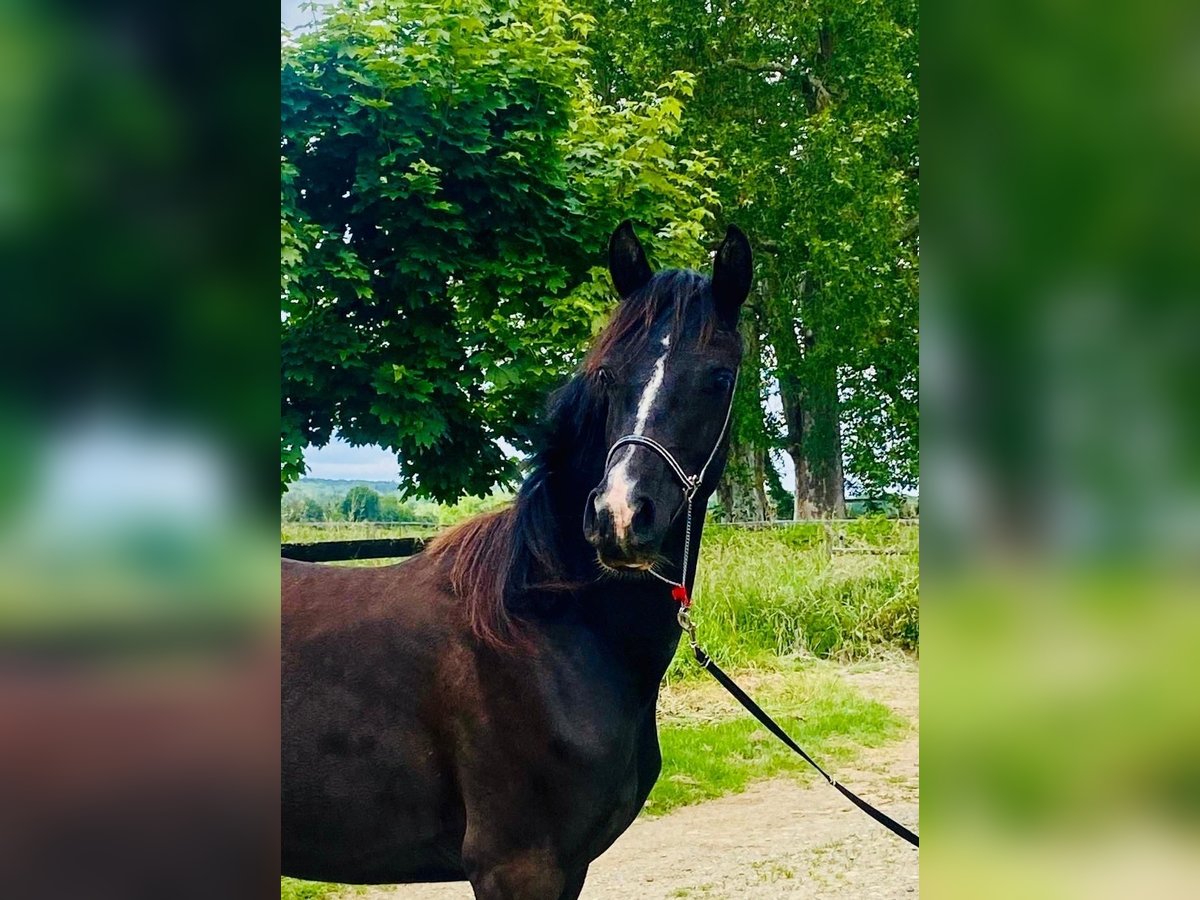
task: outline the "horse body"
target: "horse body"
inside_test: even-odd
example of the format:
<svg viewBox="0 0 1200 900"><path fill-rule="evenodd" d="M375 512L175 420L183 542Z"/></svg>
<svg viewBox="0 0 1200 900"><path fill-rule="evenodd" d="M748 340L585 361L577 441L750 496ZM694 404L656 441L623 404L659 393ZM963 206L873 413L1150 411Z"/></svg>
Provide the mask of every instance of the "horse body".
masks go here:
<svg viewBox="0 0 1200 900"><path fill-rule="evenodd" d="M547 850L562 871L581 871L630 825L661 770L655 716L659 683L679 638L672 603L659 586L607 584L574 595L558 618L535 624L529 654L503 654L474 642L454 595L438 585L436 561L420 556L398 566L358 570L289 562L284 564L284 671L304 674L284 681L283 816L285 872L304 878L361 883L462 880L479 868L503 862L512 845Z"/></svg>
<svg viewBox="0 0 1200 900"><path fill-rule="evenodd" d="M468 879L482 900L575 900L591 863L627 828L643 805L662 767L654 713L660 684L678 644L677 606L668 588L648 574L671 560L690 559L687 572L671 571L673 580L691 583L701 538L702 515L685 556L684 511L691 499L660 455L624 446L610 466L607 449L623 434L652 435L690 472L702 472L715 457L710 479L700 478L695 502L702 504L715 488L727 449L726 421L741 350L735 319L749 287L749 247L734 228L718 252L713 279L678 270L654 276L628 224L612 237L609 266L624 301L578 373L553 399L542 447L513 507L465 523L404 564L379 568L351 568L284 562L282 585L282 864L285 875L358 884Z"/></svg>
<svg viewBox="0 0 1200 900"><path fill-rule="evenodd" d="M461 847L462 815L454 801L454 774L438 750L438 718L429 716L439 689L438 673L453 647L453 607L438 589L422 591L421 565L371 569L349 569L284 562L282 589L283 703L282 794L283 872L313 879L358 882L462 879L463 875L453 843L457 836ZM405 569L399 579L391 568ZM420 595L422 603L405 602Z"/></svg>

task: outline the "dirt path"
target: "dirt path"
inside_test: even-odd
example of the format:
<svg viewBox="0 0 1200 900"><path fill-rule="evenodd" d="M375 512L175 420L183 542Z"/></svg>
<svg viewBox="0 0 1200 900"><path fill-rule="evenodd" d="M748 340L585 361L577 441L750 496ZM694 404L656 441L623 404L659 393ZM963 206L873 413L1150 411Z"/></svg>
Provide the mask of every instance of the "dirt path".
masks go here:
<svg viewBox="0 0 1200 900"><path fill-rule="evenodd" d="M639 819L591 868L581 900L656 900L670 898L702 898L706 900L740 900L752 898L906 898L918 896L918 852L862 814L822 781L804 785L782 778L753 785L747 792L685 808L654 820ZM918 666L908 660L847 667L841 675L862 693L887 705L912 724L902 741L864 752L853 766L837 769L835 777L899 820L918 831ZM372 900L468 900L472 895L467 884L399 886L369 890L364 896Z"/></svg>

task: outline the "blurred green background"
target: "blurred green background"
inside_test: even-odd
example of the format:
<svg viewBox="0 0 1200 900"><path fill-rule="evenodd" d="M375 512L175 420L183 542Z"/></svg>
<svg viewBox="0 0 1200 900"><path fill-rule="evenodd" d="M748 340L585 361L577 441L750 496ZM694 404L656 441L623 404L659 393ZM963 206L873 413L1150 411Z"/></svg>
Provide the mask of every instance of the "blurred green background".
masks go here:
<svg viewBox="0 0 1200 900"><path fill-rule="evenodd" d="M1194 4L1165 2L1100 6L1068 3L938 4L923 5L925 224L922 303L923 695L922 773L923 889L929 897L1190 897L1200 881L1200 581L1200 457L1197 453L1200 299L1200 67L1200 11Z"/></svg>

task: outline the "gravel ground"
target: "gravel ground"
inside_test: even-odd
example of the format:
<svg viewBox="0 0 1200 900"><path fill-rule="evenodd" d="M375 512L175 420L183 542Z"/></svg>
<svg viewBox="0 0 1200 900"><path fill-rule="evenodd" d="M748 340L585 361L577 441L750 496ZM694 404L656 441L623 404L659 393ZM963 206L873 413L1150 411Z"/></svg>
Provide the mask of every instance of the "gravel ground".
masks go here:
<svg viewBox="0 0 1200 900"><path fill-rule="evenodd" d="M783 898L909 898L918 896L918 852L861 813L823 782L802 783L781 779L757 783L744 793L685 808L658 819L639 819L591 868L581 900L656 900L675 897L719 900ZM840 782L918 832L919 713L918 666L911 660L885 662L847 667L841 675L865 695L888 705L912 725L902 740L863 753L852 766L832 771ZM375 887L357 896L375 900L469 900L473 895L467 884Z"/></svg>

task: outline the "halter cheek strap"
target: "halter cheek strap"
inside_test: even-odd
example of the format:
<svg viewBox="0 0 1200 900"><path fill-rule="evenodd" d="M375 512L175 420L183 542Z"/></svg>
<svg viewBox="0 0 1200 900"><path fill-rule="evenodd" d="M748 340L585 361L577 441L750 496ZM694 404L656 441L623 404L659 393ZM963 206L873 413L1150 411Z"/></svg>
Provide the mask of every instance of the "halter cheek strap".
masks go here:
<svg viewBox="0 0 1200 900"><path fill-rule="evenodd" d="M736 372L722 428L704 464L697 475L689 475L667 448L655 439L639 434L627 434L617 439L609 449L605 465L606 471L611 464L614 454L620 447L628 445L647 447L661 456L680 481L683 489L686 512L685 540L679 581L667 578L651 568L650 574L672 587L672 596L681 606L681 611L691 606L690 590L686 584L690 551L694 506L693 501L704 482L708 471L729 428L737 383Z"/></svg>

